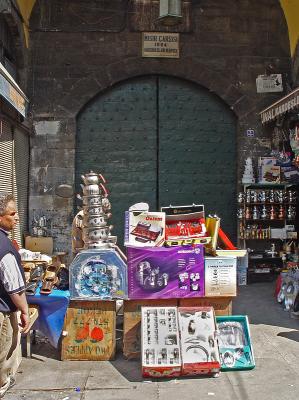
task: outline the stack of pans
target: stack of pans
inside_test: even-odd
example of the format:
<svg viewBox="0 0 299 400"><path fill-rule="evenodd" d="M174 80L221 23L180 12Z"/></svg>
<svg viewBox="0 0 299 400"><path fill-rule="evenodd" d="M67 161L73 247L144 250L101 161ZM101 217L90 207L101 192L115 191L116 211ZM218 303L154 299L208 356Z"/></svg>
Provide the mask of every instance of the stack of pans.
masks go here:
<svg viewBox="0 0 299 400"><path fill-rule="evenodd" d="M84 242L84 249L98 249L110 243L116 242L116 237L111 236L110 232L113 227L108 225L108 220L112 214L110 213L111 205L108 199L108 193L104 185L106 181L102 175L91 171L81 176L84 184L81 184L83 196L78 196L83 202L83 233L82 238Z"/></svg>

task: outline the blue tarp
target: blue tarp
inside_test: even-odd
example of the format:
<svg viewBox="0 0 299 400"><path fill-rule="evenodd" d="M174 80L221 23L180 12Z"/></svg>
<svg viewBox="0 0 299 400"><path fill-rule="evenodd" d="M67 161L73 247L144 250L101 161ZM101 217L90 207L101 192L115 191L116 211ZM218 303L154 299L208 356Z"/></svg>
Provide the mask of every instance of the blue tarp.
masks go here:
<svg viewBox="0 0 299 400"><path fill-rule="evenodd" d="M39 306L39 316L32 328L38 330L47 337L52 345L57 349L59 341L63 328L65 315L69 302L69 291L64 291L53 289L50 295L40 295L40 288L38 288L34 296L27 296L28 304L34 304Z"/></svg>

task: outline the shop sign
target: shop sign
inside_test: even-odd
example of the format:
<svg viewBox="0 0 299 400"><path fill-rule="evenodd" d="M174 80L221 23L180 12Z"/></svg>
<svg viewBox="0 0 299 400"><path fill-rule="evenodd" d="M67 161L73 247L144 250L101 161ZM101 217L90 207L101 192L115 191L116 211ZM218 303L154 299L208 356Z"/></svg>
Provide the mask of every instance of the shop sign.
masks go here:
<svg viewBox="0 0 299 400"><path fill-rule="evenodd" d="M251 128L250 128L246 130L246 136L249 137L255 137L255 130Z"/></svg>
<svg viewBox="0 0 299 400"><path fill-rule="evenodd" d="M284 97L272 105L265 109L260 113L262 122L264 124L268 122L272 121L276 118L297 107L299 106L299 88L298 88L292 92L288 95Z"/></svg>
<svg viewBox="0 0 299 400"><path fill-rule="evenodd" d="M0 95L4 97L23 117L26 117L26 110L28 101L22 91L14 81L12 77L8 74L4 67L0 63Z"/></svg>
<svg viewBox="0 0 299 400"><path fill-rule="evenodd" d="M142 32L142 57L179 58L179 33L147 32Z"/></svg>
<svg viewBox="0 0 299 400"><path fill-rule="evenodd" d="M282 75L280 74L273 74L271 75L259 75L256 80L257 93L280 92L284 91L283 90L282 79Z"/></svg>

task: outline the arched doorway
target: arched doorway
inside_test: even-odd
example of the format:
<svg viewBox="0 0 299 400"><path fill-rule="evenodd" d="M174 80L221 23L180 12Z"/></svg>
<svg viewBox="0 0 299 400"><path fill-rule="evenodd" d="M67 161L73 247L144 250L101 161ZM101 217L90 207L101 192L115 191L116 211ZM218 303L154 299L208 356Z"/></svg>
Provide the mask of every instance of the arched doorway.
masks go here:
<svg viewBox="0 0 299 400"><path fill-rule="evenodd" d="M236 237L236 218L235 197L236 175L236 118L225 103L206 89L185 80L164 76L145 76L123 82L95 98L85 106L78 116L76 142L76 186L79 191L80 175L90 169L103 173L109 182L110 196L112 207L114 232L119 238L119 244L123 244L124 211L137 202L149 202L151 210L157 210L163 205L205 204L206 214L217 213L222 219L222 226L229 235Z"/></svg>

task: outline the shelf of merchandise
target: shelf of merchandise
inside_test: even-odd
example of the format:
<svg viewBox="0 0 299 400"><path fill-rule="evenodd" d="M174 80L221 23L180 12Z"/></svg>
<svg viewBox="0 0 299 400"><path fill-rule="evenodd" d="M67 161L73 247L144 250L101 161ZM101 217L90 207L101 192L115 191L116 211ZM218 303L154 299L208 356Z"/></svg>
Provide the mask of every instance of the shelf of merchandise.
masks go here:
<svg viewBox="0 0 299 400"><path fill-rule="evenodd" d="M282 248L284 243L289 239L265 237L257 238L245 236L250 235L250 230L246 232L246 228L248 225L254 229L254 225L260 226L262 228L256 228L256 234L258 235L261 229L264 231L269 230L265 235L268 235L271 229L277 228L281 228L288 224L296 226L298 211L298 201L290 201L288 200L271 202L268 200L264 202L260 201L250 202L246 201L246 194L247 190L267 191L276 190L282 190L285 192L292 189L297 191L298 185L287 183L253 183L249 184L242 184L242 189L244 194L243 201L238 203L238 208L243 208L243 217L238 219L238 236L239 244L244 248L249 248L255 252L269 250L270 244L275 243L277 255ZM260 218L256 219L250 218L245 218L245 210L249 207L252 213L253 207L263 207L263 206L276 208L276 210L283 206L285 217L283 218ZM248 275L254 273L255 268L259 269L259 263L268 264L271 274L277 270L277 265L282 265L282 260L280 256L272 257L249 257ZM296 207L296 216L293 218L287 218L286 212L288 207ZM243 236L240 231L241 227L243 230ZM262 276L266 274L256 274Z"/></svg>

